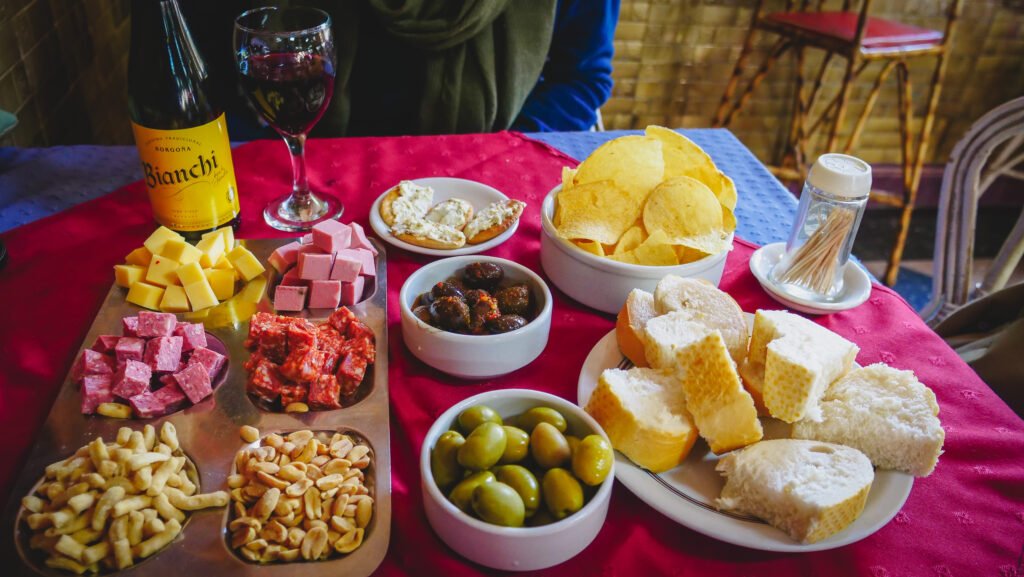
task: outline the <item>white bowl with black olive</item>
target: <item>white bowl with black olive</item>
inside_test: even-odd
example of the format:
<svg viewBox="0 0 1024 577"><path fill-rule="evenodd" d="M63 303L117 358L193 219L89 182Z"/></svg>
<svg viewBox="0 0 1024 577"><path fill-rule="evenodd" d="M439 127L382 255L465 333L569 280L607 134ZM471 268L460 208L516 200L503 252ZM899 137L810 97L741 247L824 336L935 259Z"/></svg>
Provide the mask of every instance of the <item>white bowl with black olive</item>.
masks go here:
<svg viewBox="0 0 1024 577"><path fill-rule="evenodd" d="M454 376L467 379L482 379L507 374L528 364L539 356L546 346L551 324L552 296L545 282L530 269L512 261L495 257L471 255L444 259L425 265L412 274L402 286L399 297L403 339L412 354L431 367Z"/></svg>

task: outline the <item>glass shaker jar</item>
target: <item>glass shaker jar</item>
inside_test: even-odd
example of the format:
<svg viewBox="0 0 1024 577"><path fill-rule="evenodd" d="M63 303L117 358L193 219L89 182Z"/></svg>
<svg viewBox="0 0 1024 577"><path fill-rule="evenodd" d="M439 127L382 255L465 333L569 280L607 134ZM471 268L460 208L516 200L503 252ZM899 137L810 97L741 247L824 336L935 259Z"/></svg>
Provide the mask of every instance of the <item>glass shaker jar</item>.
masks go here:
<svg viewBox="0 0 1024 577"><path fill-rule="evenodd" d="M771 271L771 277L781 290L794 297L819 302L834 302L843 292L843 275L869 195L871 186L871 167L864 161L846 154L830 153L819 157L810 170L801 195L797 215L786 246L786 253Z"/></svg>

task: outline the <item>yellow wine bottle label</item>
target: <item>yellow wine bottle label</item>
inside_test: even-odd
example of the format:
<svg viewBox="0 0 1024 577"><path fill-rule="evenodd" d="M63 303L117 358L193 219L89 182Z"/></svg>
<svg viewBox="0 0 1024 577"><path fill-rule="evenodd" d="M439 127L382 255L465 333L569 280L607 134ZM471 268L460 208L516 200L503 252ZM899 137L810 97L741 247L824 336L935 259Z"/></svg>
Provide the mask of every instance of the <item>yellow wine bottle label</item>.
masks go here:
<svg viewBox="0 0 1024 577"><path fill-rule="evenodd" d="M224 113L207 124L187 129L171 130L152 129L132 122L132 126L155 219L158 223L176 231L200 231L213 229L229 222L237 216L240 210L235 176Z"/></svg>

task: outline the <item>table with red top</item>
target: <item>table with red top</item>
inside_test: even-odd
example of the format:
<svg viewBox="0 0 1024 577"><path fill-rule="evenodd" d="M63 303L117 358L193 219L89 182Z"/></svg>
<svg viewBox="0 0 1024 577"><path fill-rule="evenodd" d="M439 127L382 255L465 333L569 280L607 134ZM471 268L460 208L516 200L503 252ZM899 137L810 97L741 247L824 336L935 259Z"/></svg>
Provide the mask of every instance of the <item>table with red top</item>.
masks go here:
<svg viewBox="0 0 1024 577"><path fill-rule="evenodd" d="M861 365L881 361L914 372L936 392L946 433L945 450L933 475L916 480L908 501L890 523L861 542L817 553L768 553L725 544L674 523L617 483L605 525L593 543L578 556L543 573L554 575L860 575L872 577L925 576L956 577L1024 575L1020 562L1024 543L1024 423L890 289L875 284L870 300L856 309L813 320L858 344ZM5 502L34 438L112 281L112 268L155 228L142 184L138 182L0 235L12 255L0 275L0 423L0 497ZM389 323L393 513L390 549L377 575L490 573L458 556L433 535L422 508L418 456L425 433L436 417L457 401L484 391L512 387L537 389L575 400L579 371L592 346L613 328L614 318L579 305L552 287L555 300L550 340L544 353L529 366L504 377L478 382L455 380L422 364L405 349L400 335L398 292L407 276L433 259L388 247L388 319ZM520 134L314 140L308 150L311 186L335 193L346 201L345 219L367 224L368 210L376 196L401 179L451 175L483 182L529 204L514 238L487 253L515 260L539 272L540 200L560 179L560 169L577 161L556 149ZM256 141L233 150L243 214L239 238L284 237L261 221L263 204L290 186L290 169L284 147L276 141ZM755 245L738 238L720 285L747 311L781 308L759 286L747 267ZM721 169L731 175L762 168L730 134L731 150L709 150ZM748 214L748 220L789 228L789 214ZM764 191L737 177L740 205Z"/></svg>

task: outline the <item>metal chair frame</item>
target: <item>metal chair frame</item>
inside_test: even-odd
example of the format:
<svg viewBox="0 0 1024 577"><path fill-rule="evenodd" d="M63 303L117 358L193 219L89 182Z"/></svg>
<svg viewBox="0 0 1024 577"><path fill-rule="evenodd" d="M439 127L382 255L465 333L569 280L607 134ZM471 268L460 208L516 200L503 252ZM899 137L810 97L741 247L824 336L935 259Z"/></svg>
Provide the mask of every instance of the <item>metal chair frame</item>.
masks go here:
<svg viewBox="0 0 1024 577"><path fill-rule="evenodd" d="M1019 168L1024 162L1024 96L1003 104L980 118L956 145L945 168L941 190L933 262L933 287L930 301L920 314L933 327L958 308L978 298L1005 287L1011 275L1024 256L1024 209L981 283L976 286L972 282L975 230L979 200L997 178L1006 177L1024 181L1024 172Z"/></svg>
<svg viewBox="0 0 1024 577"><path fill-rule="evenodd" d="M885 278L887 285L895 284L920 181L924 160L927 155L938 103L947 66L948 49L952 43L963 0L950 0L947 10L947 20L942 40L937 44L910 45L897 48L867 48L863 46L872 0L863 0L860 5L855 38L850 41L792 28L766 19L764 15L764 0L758 0L741 53L714 117L713 126L724 127L741 111L774 64L787 52L793 52L796 59L795 84L793 110L782 161L770 169L782 180L800 180L806 176L806 146L822 127L831 123L825 150L835 151L847 111L852 85L873 62L882 63L866 102L842 151L847 154L856 146L884 82L896 70L901 147L902 186L899 194L872 191L875 200L901 209L899 228L888 262ZM936 64L932 74L926 113L916 140L912 132L912 92L908 64L909 58L936 57ZM839 91L808 127L809 117L820 91L824 75L835 55L846 59L843 82ZM748 58L752 51L754 35L758 30L780 35L738 99L734 95ZM805 54L807 49L820 49L827 52L808 91L805 87ZM787 0L785 12L822 12L826 0ZM854 0L843 0L842 11L850 12Z"/></svg>

